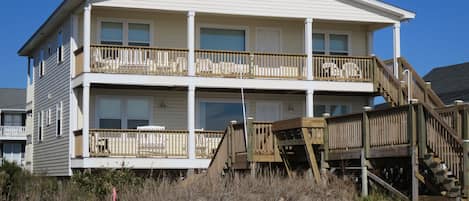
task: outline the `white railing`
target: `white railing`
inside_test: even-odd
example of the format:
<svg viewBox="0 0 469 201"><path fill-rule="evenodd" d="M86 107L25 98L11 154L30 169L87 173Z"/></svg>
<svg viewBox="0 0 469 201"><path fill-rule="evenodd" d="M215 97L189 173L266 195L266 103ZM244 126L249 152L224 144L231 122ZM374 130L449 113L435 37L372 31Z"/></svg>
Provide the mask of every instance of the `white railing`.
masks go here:
<svg viewBox="0 0 469 201"><path fill-rule="evenodd" d="M26 127L22 126L0 126L0 136L20 137L26 137Z"/></svg>

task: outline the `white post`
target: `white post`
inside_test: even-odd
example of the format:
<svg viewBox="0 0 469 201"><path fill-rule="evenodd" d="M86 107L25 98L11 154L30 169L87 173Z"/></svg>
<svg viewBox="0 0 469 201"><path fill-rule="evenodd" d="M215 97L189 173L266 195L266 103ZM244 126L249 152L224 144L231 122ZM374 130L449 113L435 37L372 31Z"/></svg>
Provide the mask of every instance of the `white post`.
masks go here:
<svg viewBox="0 0 469 201"><path fill-rule="evenodd" d="M374 56L374 35L373 31L368 31L367 34L367 44L368 48L367 46L368 54L370 56Z"/></svg>
<svg viewBox="0 0 469 201"><path fill-rule="evenodd" d="M71 18L71 24L72 22L71 30L70 45L71 71L72 72L71 75L72 78L75 77L75 68L76 70L75 61L75 57L74 52L78 47L79 23L79 19L77 15L75 14L73 14Z"/></svg>
<svg viewBox="0 0 469 201"><path fill-rule="evenodd" d="M78 102L77 97L78 99L77 93L75 89L71 88L70 93L70 100L69 105L70 103L69 116L69 120L70 118L69 124L70 140L69 138L70 148L70 157L75 158L75 142L74 133L73 131L77 130L77 126Z"/></svg>
<svg viewBox="0 0 469 201"><path fill-rule="evenodd" d="M307 18L305 21L305 53L307 56L307 60L306 65L307 69L306 74L307 72L307 77L306 75L307 80L313 80L313 41L312 37L313 33L312 28L313 19L311 18Z"/></svg>
<svg viewBox="0 0 469 201"><path fill-rule="evenodd" d="M188 72L189 76L195 76L196 69L195 68L195 12L193 11L189 11L187 15L187 37L188 57Z"/></svg>
<svg viewBox="0 0 469 201"><path fill-rule="evenodd" d="M91 46L90 48L91 42L91 5L89 1L88 0L85 4L84 9L83 18L83 71L86 72L90 72L90 60Z"/></svg>
<svg viewBox="0 0 469 201"><path fill-rule="evenodd" d="M82 105L83 109L82 110L83 119L82 126L83 124L82 133L82 138L83 145L82 143L83 149L82 147L83 153L83 158L85 158L89 157L89 113L90 89L90 85L89 83L85 83L83 84Z"/></svg>
<svg viewBox="0 0 469 201"><path fill-rule="evenodd" d="M195 86L193 85L189 85L188 90L188 101L187 99L188 106L188 128L189 132L188 141L188 151L189 159L194 159L196 158L195 149Z"/></svg>
<svg viewBox="0 0 469 201"><path fill-rule="evenodd" d="M306 116L309 117L314 117L314 101L313 103L314 91L312 90L307 90L306 95Z"/></svg>
<svg viewBox="0 0 469 201"><path fill-rule="evenodd" d="M400 36L400 23L398 22L394 24L393 35L393 45L394 55L393 59L394 63L394 74L396 77L397 78L399 77L398 66L398 58L401 57Z"/></svg>

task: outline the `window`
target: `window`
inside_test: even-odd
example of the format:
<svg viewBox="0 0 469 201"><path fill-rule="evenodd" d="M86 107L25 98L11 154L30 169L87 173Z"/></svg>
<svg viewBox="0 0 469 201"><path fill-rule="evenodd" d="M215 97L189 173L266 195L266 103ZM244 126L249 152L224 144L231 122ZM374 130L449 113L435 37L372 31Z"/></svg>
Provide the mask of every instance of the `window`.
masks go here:
<svg viewBox="0 0 469 201"><path fill-rule="evenodd" d="M99 115L99 128L116 129L120 129L122 128L121 115L121 100L112 98L102 98L98 100Z"/></svg>
<svg viewBox="0 0 469 201"><path fill-rule="evenodd" d="M228 124L233 120L240 122L244 121L243 120L242 103L216 102L210 102L206 101L200 103L200 127L209 130L221 130L225 129Z"/></svg>
<svg viewBox="0 0 469 201"><path fill-rule="evenodd" d="M49 126L52 122L52 111L50 107L47 111L46 116L46 126Z"/></svg>
<svg viewBox="0 0 469 201"><path fill-rule="evenodd" d="M200 28L200 49L222 50L241 51L246 51L246 31L244 30L222 29L210 28Z"/></svg>
<svg viewBox="0 0 469 201"><path fill-rule="evenodd" d="M349 55L349 35L345 34L320 33L313 33L313 54L328 55L345 55L343 56Z"/></svg>
<svg viewBox="0 0 469 201"><path fill-rule="evenodd" d="M4 113L2 121L3 119L2 125L5 126L24 126L23 123L23 114L18 113L16 114L5 114Z"/></svg>
<svg viewBox="0 0 469 201"><path fill-rule="evenodd" d="M150 26L149 24L129 23L128 26L128 45L133 46L150 46Z"/></svg>
<svg viewBox="0 0 469 201"><path fill-rule="evenodd" d="M116 45L123 45L123 23L115 22L102 22L101 25L101 44Z"/></svg>
<svg viewBox="0 0 469 201"><path fill-rule="evenodd" d="M144 99L138 99L130 98L128 99L127 100L127 128L131 129L135 129L140 126L145 126L149 125L149 112L150 107L148 101Z"/></svg>
<svg viewBox="0 0 469 201"><path fill-rule="evenodd" d="M62 57L64 56L63 53L63 34L60 30L60 32L58 32L57 39L57 61L58 63L62 62L64 58Z"/></svg>
<svg viewBox="0 0 469 201"><path fill-rule="evenodd" d="M313 36L313 54L322 54L322 55L326 54L326 47L325 38L325 34L319 33L314 33Z"/></svg>
<svg viewBox="0 0 469 201"><path fill-rule="evenodd" d="M314 105L314 116L317 117L322 117L324 113L328 113L332 116L337 116L344 115L350 113L350 107L347 105L334 104L328 105L323 105L319 104L321 105Z"/></svg>
<svg viewBox="0 0 469 201"><path fill-rule="evenodd" d="M44 52L44 51L42 48L40 51L39 59L38 63L39 61L39 73L40 77L44 76L45 74L45 63L44 58L45 60L44 55L45 57Z"/></svg>
<svg viewBox="0 0 469 201"><path fill-rule="evenodd" d="M39 119L38 117L38 140L41 141L43 140L43 134L44 120L43 115L44 117L44 113L42 110L39 114L38 112Z"/></svg>
<svg viewBox="0 0 469 201"><path fill-rule="evenodd" d="M333 55L348 55L348 36L346 35L332 34L331 33L329 37L330 43L329 41L330 47L330 54Z"/></svg>
<svg viewBox="0 0 469 201"><path fill-rule="evenodd" d="M102 21L101 26L100 38L101 44L112 45L119 45L142 46L150 46L151 42L150 24L146 23L131 23L124 21L120 22L116 22Z"/></svg>
<svg viewBox="0 0 469 201"><path fill-rule="evenodd" d="M125 129L135 129L140 126L147 126L150 124L151 108L151 104L149 98L133 97L99 97L97 106L98 124L99 128L118 129L124 128Z"/></svg>
<svg viewBox="0 0 469 201"><path fill-rule="evenodd" d="M62 134L62 127L63 111L63 104L61 101L60 103L56 105L56 136L61 136Z"/></svg>

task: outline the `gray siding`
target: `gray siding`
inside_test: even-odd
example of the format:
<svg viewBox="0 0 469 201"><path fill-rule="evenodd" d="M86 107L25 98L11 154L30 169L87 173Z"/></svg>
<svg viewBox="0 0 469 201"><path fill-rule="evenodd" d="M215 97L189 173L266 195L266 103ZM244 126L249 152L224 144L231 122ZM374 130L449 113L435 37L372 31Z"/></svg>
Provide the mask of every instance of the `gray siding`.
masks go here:
<svg viewBox="0 0 469 201"><path fill-rule="evenodd" d="M63 176L70 175L69 160L69 114L70 80L70 46L71 24L71 20L65 20L63 24L57 28L57 31L49 36L35 51L34 58L35 58L34 71L34 119L33 138L34 144L33 153L33 172L39 174L44 174L54 176ZM52 123L48 126L44 126L43 141L39 141L38 129L40 124L38 115L41 111L45 112L51 108L51 117ZM62 135L56 138L56 105L62 101L63 106ZM60 63L57 62L57 33L62 30L64 49L63 54L64 60ZM41 49L44 49L45 65L45 75L42 77L39 76L39 57ZM49 46L51 49L51 55L48 50Z"/></svg>

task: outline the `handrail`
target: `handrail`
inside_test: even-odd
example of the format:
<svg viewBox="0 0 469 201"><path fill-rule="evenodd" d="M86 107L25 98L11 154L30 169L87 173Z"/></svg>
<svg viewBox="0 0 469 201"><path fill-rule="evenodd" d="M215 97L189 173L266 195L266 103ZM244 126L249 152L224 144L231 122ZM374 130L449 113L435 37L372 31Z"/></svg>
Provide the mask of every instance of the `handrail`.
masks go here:
<svg viewBox="0 0 469 201"><path fill-rule="evenodd" d="M188 51L188 49L184 48L173 48L157 47L143 46L139 46L121 45L116 45L98 44L92 44L91 47L99 47L116 48L124 48L141 49L159 50L167 50L184 51Z"/></svg>
<svg viewBox="0 0 469 201"><path fill-rule="evenodd" d="M445 106L445 105L441 99L439 97L431 88L427 88L425 83L426 83L418 74L413 67L409 64L405 58L401 57L399 58L399 62L403 64L412 74L413 80L414 78L414 83L418 85L418 87L424 90L424 91L427 90L427 94L430 99L431 102L435 104L435 107L441 107ZM425 100L420 100L423 102L428 102Z"/></svg>

